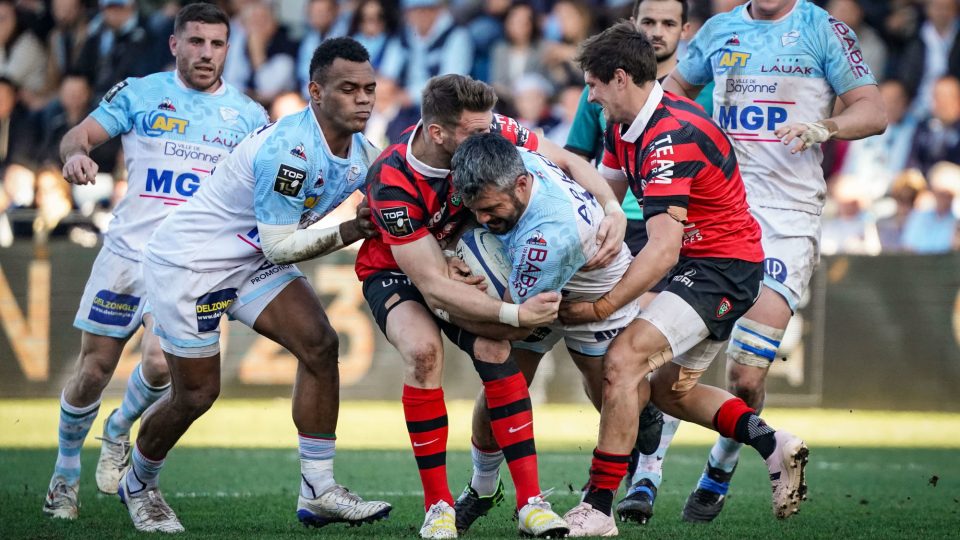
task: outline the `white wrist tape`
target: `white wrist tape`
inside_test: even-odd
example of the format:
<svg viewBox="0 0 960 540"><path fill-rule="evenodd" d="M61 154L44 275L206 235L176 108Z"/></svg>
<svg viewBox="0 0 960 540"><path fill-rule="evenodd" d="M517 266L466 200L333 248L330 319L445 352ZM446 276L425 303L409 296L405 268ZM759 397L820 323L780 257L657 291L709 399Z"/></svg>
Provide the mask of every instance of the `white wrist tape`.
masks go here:
<svg viewBox="0 0 960 540"><path fill-rule="evenodd" d="M520 327L519 316L519 310L520 306L517 304L502 302L500 306L499 315L499 321L504 324L507 324L514 327Z"/></svg>
<svg viewBox="0 0 960 540"><path fill-rule="evenodd" d="M604 215L611 215L615 213L624 213L622 207L620 203L614 200L607 202L604 206Z"/></svg>
<svg viewBox="0 0 960 540"><path fill-rule="evenodd" d="M325 228L315 228L299 229L297 223L286 225L266 225L258 222L258 229L260 237L262 250L266 258L276 264L284 264L296 262L324 255L342 248L344 244L340 232L339 225L335 225Z"/></svg>

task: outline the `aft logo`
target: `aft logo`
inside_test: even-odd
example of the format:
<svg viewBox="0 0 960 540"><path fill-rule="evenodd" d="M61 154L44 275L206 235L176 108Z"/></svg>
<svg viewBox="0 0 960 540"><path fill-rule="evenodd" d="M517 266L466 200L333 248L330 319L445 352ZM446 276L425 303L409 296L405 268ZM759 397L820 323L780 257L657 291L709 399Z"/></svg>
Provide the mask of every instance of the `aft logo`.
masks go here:
<svg viewBox="0 0 960 540"><path fill-rule="evenodd" d="M752 54L750 53L728 50L723 50L717 63L716 70L716 74L723 74L732 68L745 68Z"/></svg>
<svg viewBox="0 0 960 540"><path fill-rule="evenodd" d="M151 137L157 137L167 133L185 134L186 129L189 124L188 120L170 116L165 113L158 110L150 113L143 118L142 127L145 134Z"/></svg>

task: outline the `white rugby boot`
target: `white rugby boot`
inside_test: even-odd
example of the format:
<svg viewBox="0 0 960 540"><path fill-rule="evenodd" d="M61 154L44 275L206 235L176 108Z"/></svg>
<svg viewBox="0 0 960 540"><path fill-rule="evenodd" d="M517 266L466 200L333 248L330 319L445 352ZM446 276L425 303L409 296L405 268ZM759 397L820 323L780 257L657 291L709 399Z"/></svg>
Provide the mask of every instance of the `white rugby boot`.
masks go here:
<svg viewBox="0 0 960 540"><path fill-rule="evenodd" d="M518 517L520 536L540 538L565 538L569 532L569 527L565 520L552 510L550 503L543 498L549 493L528 498L528 503L518 510Z"/></svg>
<svg viewBox="0 0 960 540"><path fill-rule="evenodd" d="M786 519L799 512L800 501L806 500L807 487L805 482L804 469L808 461L809 449L801 439L784 431L775 431L776 446L774 452L765 460L768 468L772 491L772 503L774 515L779 519Z"/></svg>
<svg viewBox="0 0 960 540"><path fill-rule="evenodd" d="M564 519L569 526L569 537L583 537L596 536L607 537L618 536L618 530L613 515L607 515L600 511L593 508L591 504L585 502L581 502L564 515Z"/></svg>
<svg viewBox="0 0 960 540"><path fill-rule="evenodd" d="M387 518L392 508L391 504L380 501L365 501L360 497L339 484L335 484L312 500L299 495L297 515L300 522L309 527L320 527L333 523L348 523L353 527Z"/></svg>
<svg viewBox="0 0 960 540"><path fill-rule="evenodd" d="M136 529L143 532L181 533L185 530L173 510L165 500L158 488L145 488L135 494L125 493L125 487L121 481L118 487L118 493L121 500L127 508L130 516Z"/></svg>
<svg viewBox="0 0 960 540"><path fill-rule="evenodd" d="M52 518L73 520L77 518L79 511L78 486L69 485L62 476L57 476L53 480L46 495L42 510L44 514Z"/></svg>
<svg viewBox="0 0 960 540"><path fill-rule="evenodd" d="M119 411L115 408L104 424L103 437L97 437L101 442L101 450L95 474L98 490L106 494L117 494L119 482L129 462L131 450L129 435L122 436L115 439L108 437L105 430L110 418Z"/></svg>
<svg viewBox="0 0 960 540"><path fill-rule="evenodd" d="M427 511L424 522L420 530L420 534L421 538L434 540L439 539L446 539L457 538L455 511L447 502L441 500L431 506Z"/></svg>

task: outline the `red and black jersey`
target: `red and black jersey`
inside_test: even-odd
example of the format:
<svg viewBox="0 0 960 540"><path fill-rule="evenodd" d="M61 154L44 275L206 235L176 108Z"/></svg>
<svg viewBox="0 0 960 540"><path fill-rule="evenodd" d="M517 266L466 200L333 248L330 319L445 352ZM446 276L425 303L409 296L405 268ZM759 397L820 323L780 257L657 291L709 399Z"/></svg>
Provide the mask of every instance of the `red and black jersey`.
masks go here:
<svg viewBox="0 0 960 540"><path fill-rule="evenodd" d="M419 239L429 234L441 241L457 230L469 212L462 204L459 194L454 191L450 170L433 168L416 159L411 150L413 136L422 124L418 123L404 132L399 142L388 147L369 168L366 183L366 194L373 220L380 233L380 238L364 240L357 257L355 269L361 282L377 271L399 269L389 245L402 245ZM518 146L536 150L539 144L538 137L511 118L494 114L490 131L500 134Z"/></svg>
<svg viewBox="0 0 960 540"><path fill-rule="evenodd" d="M729 258L755 262L763 261L760 226L750 213L745 194L745 190L732 144L718 125L695 102L664 92L657 83L646 104L630 126L615 124L609 127L604 136L604 153L601 170L607 179L627 179L631 189L642 207L645 220L664 212L683 222L685 228L680 256L694 258Z"/></svg>

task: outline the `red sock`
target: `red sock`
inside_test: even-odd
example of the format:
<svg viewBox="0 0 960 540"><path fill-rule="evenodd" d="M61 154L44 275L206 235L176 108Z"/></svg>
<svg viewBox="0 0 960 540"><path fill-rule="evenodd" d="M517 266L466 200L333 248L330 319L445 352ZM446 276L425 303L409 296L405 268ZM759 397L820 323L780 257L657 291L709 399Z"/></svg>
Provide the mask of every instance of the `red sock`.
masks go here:
<svg viewBox="0 0 960 540"><path fill-rule="evenodd" d="M736 432L736 428L739 421L744 414L755 413L754 409L750 408L742 399L734 397L724 402L715 414L713 420L713 424L717 432L724 437L744 442L737 439Z"/></svg>
<svg viewBox="0 0 960 540"><path fill-rule="evenodd" d="M536 450L534 440L532 409L527 386L524 377L518 372L503 378L483 381L488 409L491 419L491 426L496 441L504 454L516 489L517 509L528 504L528 498L540 495Z"/></svg>
<svg viewBox="0 0 960 540"><path fill-rule="evenodd" d="M629 454L620 455L605 452L595 449L590 471L590 485L594 488L604 490L616 491L627 472L630 458Z"/></svg>
<svg viewBox="0 0 960 540"><path fill-rule="evenodd" d="M448 421L442 389L421 389L404 385L402 399L405 419L414 454L418 467L424 492L424 504L425 510L438 501L442 500L453 506L454 502L448 486L446 470L446 449L448 434Z"/></svg>

